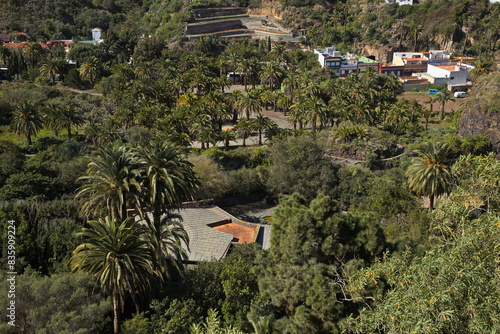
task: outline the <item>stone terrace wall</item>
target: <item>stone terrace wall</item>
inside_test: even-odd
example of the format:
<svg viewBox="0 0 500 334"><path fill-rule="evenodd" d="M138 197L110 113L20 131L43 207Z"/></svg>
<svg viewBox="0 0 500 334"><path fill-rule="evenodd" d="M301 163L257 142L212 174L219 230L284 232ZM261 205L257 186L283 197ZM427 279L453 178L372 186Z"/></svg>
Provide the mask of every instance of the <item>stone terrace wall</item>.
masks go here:
<svg viewBox="0 0 500 334"><path fill-rule="evenodd" d="M247 12L247 8L243 7L229 7L227 8L213 8L193 9L192 11L196 19L197 18L217 17L220 16L229 16L246 14Z"/></svg>
<svg viewBox="0 0 500 334"><path fill-rule="evenodd" d="M239 29L243 28L243 24L242 24L241 20L231 20L229 21L225 21L221 22L211 23L192 25L188 25L186 28L186 35L192 35L212 33L221 31Z"/></svg>

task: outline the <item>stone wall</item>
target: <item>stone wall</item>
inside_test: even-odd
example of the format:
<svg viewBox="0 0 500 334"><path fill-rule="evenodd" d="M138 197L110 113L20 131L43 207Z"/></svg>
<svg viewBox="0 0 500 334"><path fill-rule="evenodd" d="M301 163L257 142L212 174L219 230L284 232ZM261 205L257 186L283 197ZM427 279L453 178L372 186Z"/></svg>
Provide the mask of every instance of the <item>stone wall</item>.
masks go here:
<svg viewBox="0 0 500 334"><path fill-rule="evenodd" d="M231 20L227 21L213 23L210 23L191 25L186 26L186 35L190 35L205 34L211 33L228 30L238 29L242 29L243 25L241 20Z"/></svg>

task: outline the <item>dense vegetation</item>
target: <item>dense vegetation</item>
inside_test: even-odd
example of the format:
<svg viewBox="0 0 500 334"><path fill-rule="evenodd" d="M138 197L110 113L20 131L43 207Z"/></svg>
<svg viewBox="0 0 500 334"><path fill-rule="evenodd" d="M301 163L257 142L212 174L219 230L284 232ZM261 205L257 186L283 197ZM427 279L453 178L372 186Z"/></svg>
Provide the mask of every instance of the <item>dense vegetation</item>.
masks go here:
<svg viewBox="0 0 500 334"><path fill-rule="evenodd" d="M429 99L439 113L413 100L401 98L402 86L397 78L368 71L342 79L320 66L312 52L287 49L286 44L249 40L224 41L201 38L179 49L165 44L181 37L181 24L189 19L189 9L201 3L147 1L39 2L27 4L10 1L2 13L3 30L26 30L33 39L85 37L90 28L98 25L106 30L106 43L100 45L74 44L68 55L76 64L66 64L62 49L43 50L31 42L20 52L1 52L14 80L0 84L0 226L2 259L6 258L7 221L16 220L17 328L11 328L2 317L1 332L50 333L374 333L378 332L481 333L498 331L498 237L500 165L485 134L461 138L455 134L462 111L444 112L453 97L445 90ZM284 20L292 24L309 26L310 42L316 45L336 43L347 51L355 40L383 44L396 40L390 29L374 33L374 26L417 25L410 36L398 36L402 48L437 46L430 26L453 35L454 49L489 56L497 49L498 30L492 29L499 6L482 1L430 1L411 7L323 2L298 10L309 2L283 3ZM234 247L225 259L185 268L187 236L176 210L183 200L212 199L218 204L241 202L259 198L276 207L273 217L271 248L264 251L254 244ZM474 76L474 89L468 105L481 104L490 115L497 113L499 73L492 73L486 56ZM245 76L239 91L226 76L227 71L238 71ZM418 28L446 8L450 18ZM0 303L5 308L7 280L2 276ZM126 217L133 208L144 224ZM217 5L259 5L243 2L218 2ZM471 43L459 32L468 31Z"/></svg>

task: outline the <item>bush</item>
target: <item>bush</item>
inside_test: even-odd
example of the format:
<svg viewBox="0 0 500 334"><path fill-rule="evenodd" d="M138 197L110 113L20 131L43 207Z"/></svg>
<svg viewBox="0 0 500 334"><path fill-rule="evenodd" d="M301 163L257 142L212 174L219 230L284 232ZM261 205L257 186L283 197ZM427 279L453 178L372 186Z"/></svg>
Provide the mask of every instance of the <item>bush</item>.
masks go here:
<svg viewBox="0 0 500 334"><path fill-rule="evenodd" d="M237 196L245 196L249 195L253 193L261 192L265 190L262 173L259 173L258 169L240 168L242 169L234 170L229 172L229 194Z"/></svg>
<svg viewBox="0 0 500 334"><path fill-rule="evenodd" d="M35 80L35 84L38 86L47 86L52 85L52 82L48 77L44 76L38 76Z"/></svg>

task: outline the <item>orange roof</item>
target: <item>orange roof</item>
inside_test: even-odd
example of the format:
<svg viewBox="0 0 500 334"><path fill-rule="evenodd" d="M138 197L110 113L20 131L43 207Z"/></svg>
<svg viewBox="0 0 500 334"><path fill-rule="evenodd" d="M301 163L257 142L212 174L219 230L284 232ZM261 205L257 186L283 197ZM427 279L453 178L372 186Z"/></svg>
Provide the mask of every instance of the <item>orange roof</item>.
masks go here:
<svg viewBox="0 0 500 334"><path fill-rule="evenodd" d="M409 61L418 61L418 60L422 61L426 61L429 59L425 58L407 58L404 60Z"/></svg>
<svg viewBox="0 0 500 334"><path fill-rule="evenodd" d="M207 225L216 230L230 234L234 235L233 242L244 243L251 243L255 242L256 234L259 230L255 227L247 226L225 221L227 222L220 222Z"/></svg>
<svg viewBox="0 0 500 334"><path fill-rule="evenodd" d="M12 51L17 51L22 49L25 44L28 44L28 42L20 42L16 43L6 43L3 45Z"/></svg>
<svg viewBox="0 0 500 334"><path fill-rule="evenodd" d="M456 65L443 65L439 66L435 66L437 67L448 71L456 71Z"/></svg>
<svg viewBox="0 0 500 334"><path fill-rule="evenodd" d="M98 29L96 30L101 30L103 29L97 27L92 29L93 30Z"/></svg>

